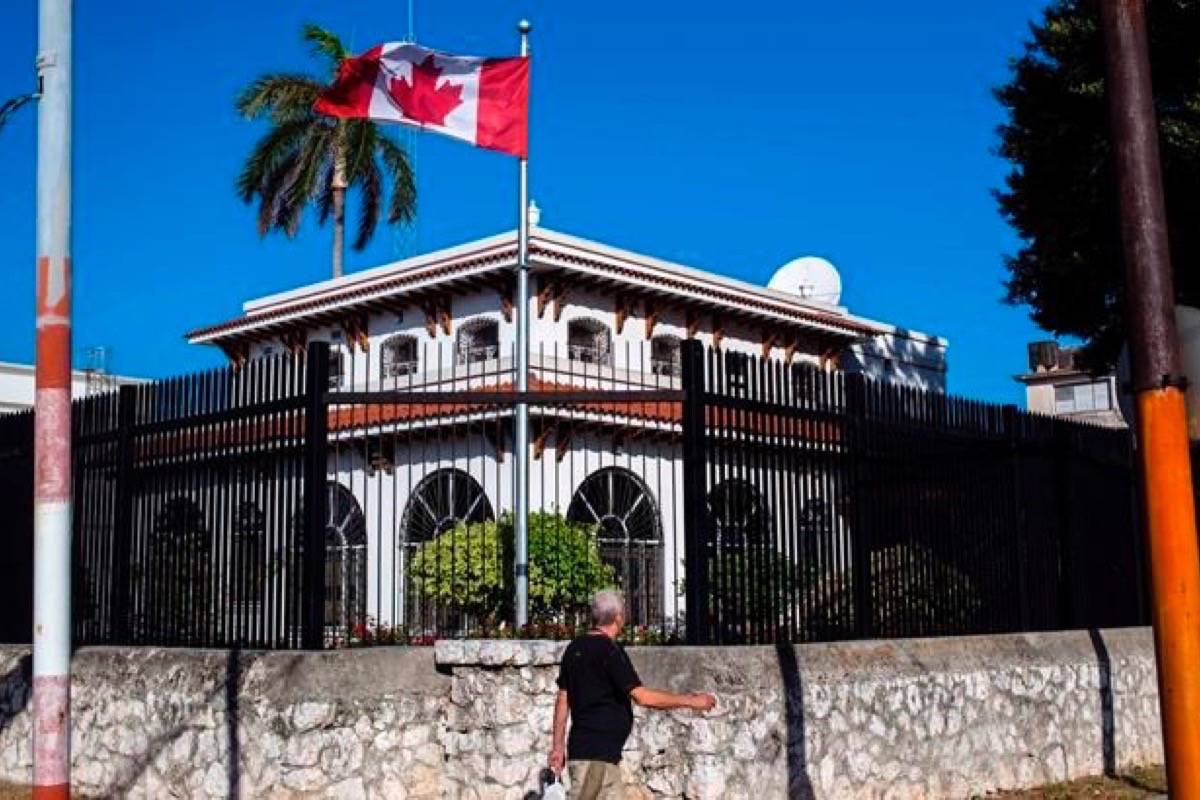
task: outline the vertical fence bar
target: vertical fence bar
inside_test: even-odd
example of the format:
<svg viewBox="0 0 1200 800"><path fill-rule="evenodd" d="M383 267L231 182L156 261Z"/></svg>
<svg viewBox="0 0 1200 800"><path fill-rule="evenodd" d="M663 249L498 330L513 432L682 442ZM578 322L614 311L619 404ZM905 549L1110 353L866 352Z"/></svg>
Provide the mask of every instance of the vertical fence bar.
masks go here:
<svg viewBox="0 0 1200 800"><path fill-rule="evenodd" d="M1053 452L1053 461L1058 540L1058 617L1058 627L1065 630L1075 626L1075 577L1074 572L1075 544L1072 525L1072 500L1070 429L1066 423L1056 423L1054 427Z"/></svg>
<svg viewBox="0 0 1200 800"><path fill-rule="evenodd" d="M851 560L855 636L868 639L873 635L872 576L869 539L865 501L865 485L863 463L868 457L866 427L866 377L859 373L849 373L844 377L845 405L842 421L848 444L846 456L850 464L850 472Z"/></svg>
<svg viewBox="0 0 1200 800"><path fill-rule="evenodd" d="M113 559L112 630L115 643L126 643L130 633L129 618L130 598L131 546L133 534L133 475L135 406L137 388L131 385L119 387L117 400L116 495L113 536Z"/></svg>
<svg viewBox="0 0 1200 800"><path fill-rule="evenodd" d="M327 396L329 385L329 345L324 342L309 343L306 363L305 386L303 506L304 512L301 593L301 639L303 649L322 649L324 642L325 570L325 526L328 513L326 485L328 433Z"/></svg>
<svg viewBox="0 0 1200 800"><path fill-rule="evenodd" d="M708 528L705 510L706 475L705 470L705 391L703 346L697 340L686 340L681 345L681 382L684 395L682 406L682 438L685 566L686 639L690 645L709 644Z"/></svg>
<svg viewBox="0 0 1200 800"><path fill-rule="evenodd" d="M1012 483L1010 494L1010 510L1009 525L1014 537L1016 552L1015 562L1019 609L1019 630L1029 631L1032 620L1031 600L1028 576L1030 555L1022 487L1022 481L1024 472L1022 455L1023 429L1021 422L1021 413L1015 405L1005 405L1002 410L1004 430L1007 439L1010 463L1010 479Z"/></svg>

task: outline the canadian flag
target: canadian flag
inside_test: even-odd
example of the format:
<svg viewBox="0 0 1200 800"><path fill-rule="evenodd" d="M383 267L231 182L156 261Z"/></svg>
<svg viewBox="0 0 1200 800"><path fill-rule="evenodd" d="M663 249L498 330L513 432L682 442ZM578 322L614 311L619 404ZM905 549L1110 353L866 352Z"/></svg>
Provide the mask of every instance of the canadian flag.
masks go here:
<svg viewBox="0 0 1200 800"><path fill-rule="evenodd" d="M362 118L410 125L463 140L480 147L499 151L523 158L527 156L529 57L487 58L448 55L409 43L390 43L376 46L361 55L344 61L334 84L321 94L313 109L321 113L340 118Z"/></svg>

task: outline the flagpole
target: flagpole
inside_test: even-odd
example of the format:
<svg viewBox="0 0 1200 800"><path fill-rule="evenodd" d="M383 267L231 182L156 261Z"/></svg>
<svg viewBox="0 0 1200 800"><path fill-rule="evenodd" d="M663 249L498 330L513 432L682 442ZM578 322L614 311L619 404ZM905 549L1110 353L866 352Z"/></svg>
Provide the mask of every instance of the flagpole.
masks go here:
<svg viewBox="0 0 1200 800"><path fill-rule="evenodd" d="M528 529L529 507L529 449L528 404L522 400L515 405L514 453L515 457L515 512L514 516L515 562L515 621L518 629L528 624ZM528 251L529 229L528 198L528 159L524 156L519 162L517 268L516 284L517 306L516 356L517 392L528 392L529 354L529 326ZM521 57L528 56L531 25L526 19L517 24L521 39L520 52Z"/></svg>

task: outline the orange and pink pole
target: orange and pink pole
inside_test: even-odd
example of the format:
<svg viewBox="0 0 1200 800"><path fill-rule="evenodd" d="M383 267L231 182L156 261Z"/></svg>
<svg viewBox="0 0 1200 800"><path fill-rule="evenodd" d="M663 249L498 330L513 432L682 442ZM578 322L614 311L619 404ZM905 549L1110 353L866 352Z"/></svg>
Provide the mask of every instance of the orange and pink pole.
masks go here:
<svg viewBox="0 0 1200 800"><path fill-rule="evenodd" d="M1200 800L1200 549L1198 545L1181 361L1174 314L1174 294L1150 72L1145 0L1101 0L1113 150L1118 182L1126 282L1126 314L1134 389L1137 397L1137 436L1143 480L1146 530L1153 597L1153 616L1163 737L1170 796L1176 800Z"/></svg>
<svg viewBox="0 0 1200 800"><path fill-rule="evenodd" d="M69 798L70 789L71 514L71 292L70 229L71 220L72 0L40 0L38 69L40 88L38 123L37 190L35 441L34 489L35 515L33 670L33 748L35 800Z"/></svg>

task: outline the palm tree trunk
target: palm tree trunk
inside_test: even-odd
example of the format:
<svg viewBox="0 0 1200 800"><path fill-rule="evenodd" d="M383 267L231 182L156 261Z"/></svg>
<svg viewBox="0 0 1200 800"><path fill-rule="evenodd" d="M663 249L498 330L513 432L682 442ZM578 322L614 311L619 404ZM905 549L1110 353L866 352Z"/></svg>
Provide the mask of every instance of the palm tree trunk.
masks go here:
<svg viewBox="0 0 1200 800"><path fill-rule="evenodd" d="M335 145L332 187L333 246L332 257L332 273L334 278L341 277L343 272L345 217L346 167L344 149L340 141ZM339 138L343 131L339 130Z"/></svg>

